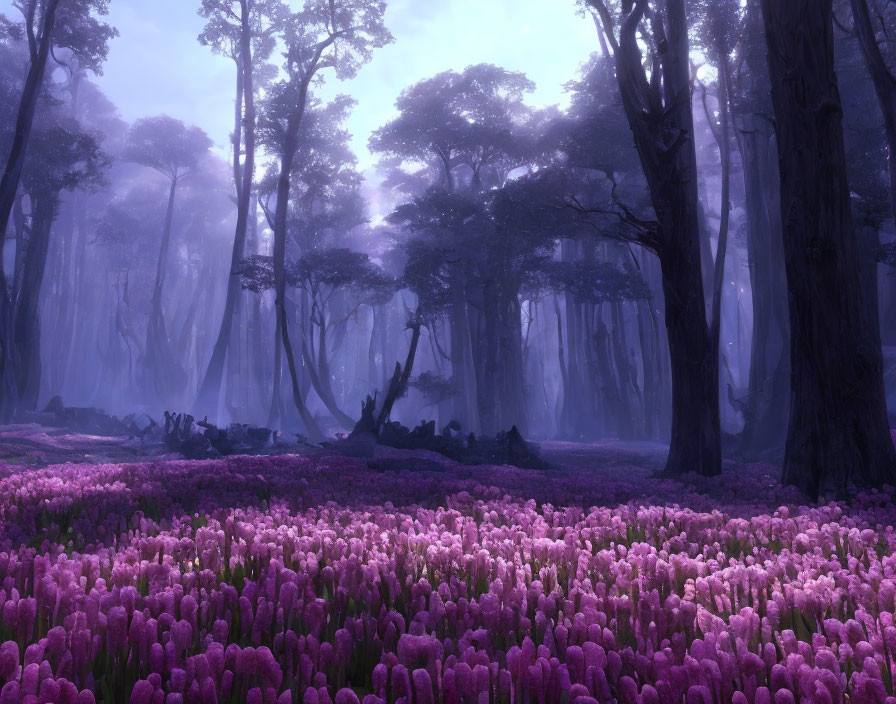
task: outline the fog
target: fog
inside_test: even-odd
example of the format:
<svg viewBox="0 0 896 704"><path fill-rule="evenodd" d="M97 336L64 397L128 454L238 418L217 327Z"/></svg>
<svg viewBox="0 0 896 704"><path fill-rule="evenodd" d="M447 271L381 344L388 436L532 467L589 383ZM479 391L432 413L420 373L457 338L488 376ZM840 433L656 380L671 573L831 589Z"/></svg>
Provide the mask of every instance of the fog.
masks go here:
<svg viewBox="0 0 896 704"><path fill-rule="evenodd" d="M121 0L5 1L0 48L0 151L5 169L3 412L6 420L27 419L58 395L67 406L96 407L114 414L185 412L217 424L246 423L302 434L314 442L389 420L490 436L515 426L526 438L586 441L615 438L689 445L679 426L703 417L729 454L777 460L783 456L793 390L778 151L761 23L753 3L695 4L690 16L687 81L664 87L659 112L676 126L647 127L657 107L646 100L642 119L633 115L614 30L590 3L493 0L478 2L214 0L147 3ZM882 357L886 397L896 405L896 286L886 130L857 33L835 28L833 39L840 90L852 229L860 262L861 310L880 321L867 339ZM638 89L648 96L661 69L646 67ZM648 135L666 144L652 163ZM694 216L682 225L673 211L692 207Z"/></svg>

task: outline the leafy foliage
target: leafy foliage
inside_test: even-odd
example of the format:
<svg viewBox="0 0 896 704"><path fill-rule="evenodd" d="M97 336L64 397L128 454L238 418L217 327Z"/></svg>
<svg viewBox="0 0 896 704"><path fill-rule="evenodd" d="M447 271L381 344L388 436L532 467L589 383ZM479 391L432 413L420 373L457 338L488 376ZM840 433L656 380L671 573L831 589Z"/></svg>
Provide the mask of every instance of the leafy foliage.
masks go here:
<svg viewBox="0 0 896 704"><path fill-rule="evenodd" d="M213 143L199 127L188 126L179 120L165 115L137 120L131 127L123 158L154 169L173 179L177 179L190 169L194 169Z"/></svg>

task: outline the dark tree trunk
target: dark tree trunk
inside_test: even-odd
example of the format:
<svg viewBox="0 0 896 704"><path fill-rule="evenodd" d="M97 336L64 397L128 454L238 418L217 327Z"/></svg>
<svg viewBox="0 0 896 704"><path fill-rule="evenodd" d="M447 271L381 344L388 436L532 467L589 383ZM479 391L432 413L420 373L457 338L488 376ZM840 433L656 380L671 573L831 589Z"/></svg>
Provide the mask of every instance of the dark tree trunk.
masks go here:
<svg viewBox="0 0 896 704"><path fill-rule="evenodd" d="M728 53L726 47L720 45L716 50L720 57L719 64L718 97L719 124L715 125L704 94L703 101L706 115L719 150L721 169L721 192L720 221L717 242L717 248L714 266L710 326L710 338L717 357L719 353L725 262L727 251L730 215L730 181L731 163L730 154Z"/></svg>
<svg viewBox="0 0 896 704"><path fill-rule="evenodd" d="M42 86L47 62L51 48L57 10L60 0L49 0L43 16L40 36L35 39L36 45L31 46L30 66L20 99L11 146L0 185L0 234L5 235L13 205L18 191L33 124L34 117Z"/></svg>
<svg viewBox="0 0 896 704"><path fill-rule="evenodd" d="M405 393L413 368L421 332L421 323L416 318L407 326L413 331L404 367L397 363L386 395L378 415L376 424L377 430L383 426L390 417L395 401Z"/></svg>
<svg viewBox="0 0 896 704"><path fill-rule="evenodd" d="M32 225L23 265L21 286L16 298L14 315L15 365L15 378L18 395L17 410L31 411L36 410L41 382L41 343L39 309L40 297L47 263L51 230L58 206L58 195L50 193L32 194Z"/></svg>
<svg viewBox="0 0 896 704"><path fill-rule="evenodd" d="M829 485L844 496L853 484L878 486L896 480L896 454L887 424L878 320L872 319L863 300L859 276L859 251L852 223L843 136L841 103L834 68L832 0L762 0L769 67L777 127L785 253L791 326L791 407L783 475L784 482L798 486L815 499Z"/></svg>
<svg viewBox="0 0 896 704"><path fill-rule="evenodd" d="M218 334L208 366L198 394L197 405L216 413L225 362L235 311L241 296L242 288L238 271L245 254L245 246L252 200L252 188L254 179L256 110L255 105L248 0L240 0L241 10L240 59L238 66L237 106L235 117L234 148L234 173L238 194L238 211L224 311ZM240 128L242 124L245 135L245 157L240 171ZM245 103L245 115L241 114L240 102Z"/></svg>
<svg viewBox="0 0 896 704"><path fill-rule="evenodd" d="M660 260L671 365L672 395L672 421L670 445L665 471L672 476L692 471L705 476L721 473L721 458L717 359L708 329L701 268L699 208L693 119L690 96L691 88L687 21L684 0L669 0L660 7L648 8L647 0L625 5L618 41L613 28L614 22L604 0L588 0L599 11L603 28L613 51L621 97L657 215L655 240L642 242L656 250ZM646 27L658 42L651 80L645 74L643 48L638 36L648 9L652 10Z"/></svg>
<svg viewBox="0 0 896 704"><path fill-rule="evenodd" d="M10 215L17 196L36 109L44 79L46 65L51 48L57 10L60 0L49 0L45 9L39 37L32 41L30 47L31 61L19 103L12 141L0 185L0 263L3 259L3 251ZM0 340L0 415L7 418L13 410L16 400L15 381L13 377L14 331L12 303L9 299L7 281L2 265L0 268ZM32 15L27 22L34 20Z"/></svg>

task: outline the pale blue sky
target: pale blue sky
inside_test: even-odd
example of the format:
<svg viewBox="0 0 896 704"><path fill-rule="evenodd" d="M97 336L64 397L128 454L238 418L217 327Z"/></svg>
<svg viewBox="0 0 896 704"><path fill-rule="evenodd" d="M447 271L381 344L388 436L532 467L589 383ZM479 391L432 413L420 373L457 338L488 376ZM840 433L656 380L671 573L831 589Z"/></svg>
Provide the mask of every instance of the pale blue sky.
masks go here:
<svg viewBox="0 0 896 704"><path fill-rule="evenodd" d="M598 45L593 21L577 14L576 0L391 0L386 19L396 43L378 51L355 80L340 85L331 78L326 92L346 92L359 101L348 124L362 169L372 165L373 159L365 147L370 133L394 115L394 101L404 87L448 68L461 69L472 63L488 62L524 72L538 85L531 104L544 105L564 102L563 84L575 76L579 66ZM224 152L232 126L233 66L231 61L214 55L196 41L204 22L196 13L200 0L111 0L109 21L119 29L120 36L114 41L99 84L128 121L162 112L204 128ZM0 0L0 11L9 13L10 0Z"/></svg>

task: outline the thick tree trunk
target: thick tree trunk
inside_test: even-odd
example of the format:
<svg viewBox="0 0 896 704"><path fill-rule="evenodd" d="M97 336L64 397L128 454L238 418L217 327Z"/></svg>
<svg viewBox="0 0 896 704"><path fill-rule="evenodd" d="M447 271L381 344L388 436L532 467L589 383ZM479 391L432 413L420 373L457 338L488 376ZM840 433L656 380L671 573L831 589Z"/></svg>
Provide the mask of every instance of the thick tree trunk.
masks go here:
<svg viewBox="0 0 896 704"><path fill-rule="evenodd" d="M841 103L835 75L831 0L762 0L768 50L768 60L777 127L785 253L791 321L791 407L783 475L785 483L796 485L815 499L827 486L846 496L852 484L878 486L896 481L896 454L887 425L878 321L868 315L859 278L859 252L852 222L843 137Z"/></svg>
<svg viewBox="0 0 896 704"><path fill-rule="evenodd" d="M241 44L237 88L237 103L234 133L234 176L238 191L238 211L224 311L218 334L208 366L198 394L197 405L216 413L225 361L236 307L243 292L238 270L245 255L245 246L252 200L252 188L254 179L256 110L255 105L248 0L241 0ZM241 171L240 167L240 128L242 124L245 135L245 154ZM240 102L245 103L245 114L241 114Z"/></svg>
<svg viewBox="0 0 896 704"><path fill-rule="evenodd" d="M32 194L32 225L22 272L22 284L17 296L14 314L15 364L15 377L18 395L17 410L30 411L36 410L41 382L41 341L39 311L40 296L47 264L51 229L57 210L57 194Z"/></svg>
<svg viewBox="0 0 896 704"><path fill-rule="evenodd" d="M44 10L40 35L35 46L31 46L31 61L19 103L12 141L0 185L0 262L3 262L3 252L10 215L17 195L25 162L26 153L32 130L34 117L42 86L55 28L56 14L60 0L49 0ZM12 303L9 298L6 274L0 265L0 378L0 416L7 419L14 409L17 393L13 371L14 339Z"/></svg>
<svg viewBox="0 0 896 704"><path fill-rule="evenodd" d="M718 388L718 358L711 341L707 324L700 265L696 158L693 121L689 99L690 83L687 24L683 0L672 0L667 4L668 38L671 46L665 80L667 108L672 124L681 131L673 162L666 178L662 172L654 175L662 186L657 191L654 200L663 236L660 254L672 373L673 414L669 454L666 466L667 473L696 472L703 475L714 475L721 472L720 430Z"/></svg>
<svg viewBox="0 0 896 704"><path fill-rule="evenodd" d="M671 366L673 416L669 451L665 471L672 476L692 471L706 476L721 473L721 457L718 389L718 357L714 352L708 328L701 267L699 209L693 116L691 109L691 83L687 20L684 0L669 0L659 7L650 9L646 1L625 4L619 39L615 37L612 18L604 0L588 0L599 11L606 36L613 49L621 98L645 175L658 221L655 241L649 242L660 258ZM649 30L655 33L662 27L659 47L651 79L645 75L643 49L637 34L648 8L657 13L649 18Z"/></svg>
<svg viewBox="0 0 896 704"><path fill-rule="evenodd" d="M665 472L672 474L691 472L707 475L718 474L721 470L719 417L718 410L718 359L710 340L706 320L699 263L699 248L694 227L692 231L690 252L686 252L677 247L664 248L661 254L663 289L666 305L666 324L669 340L672 389L672 422L669 455Z"/></svg>

